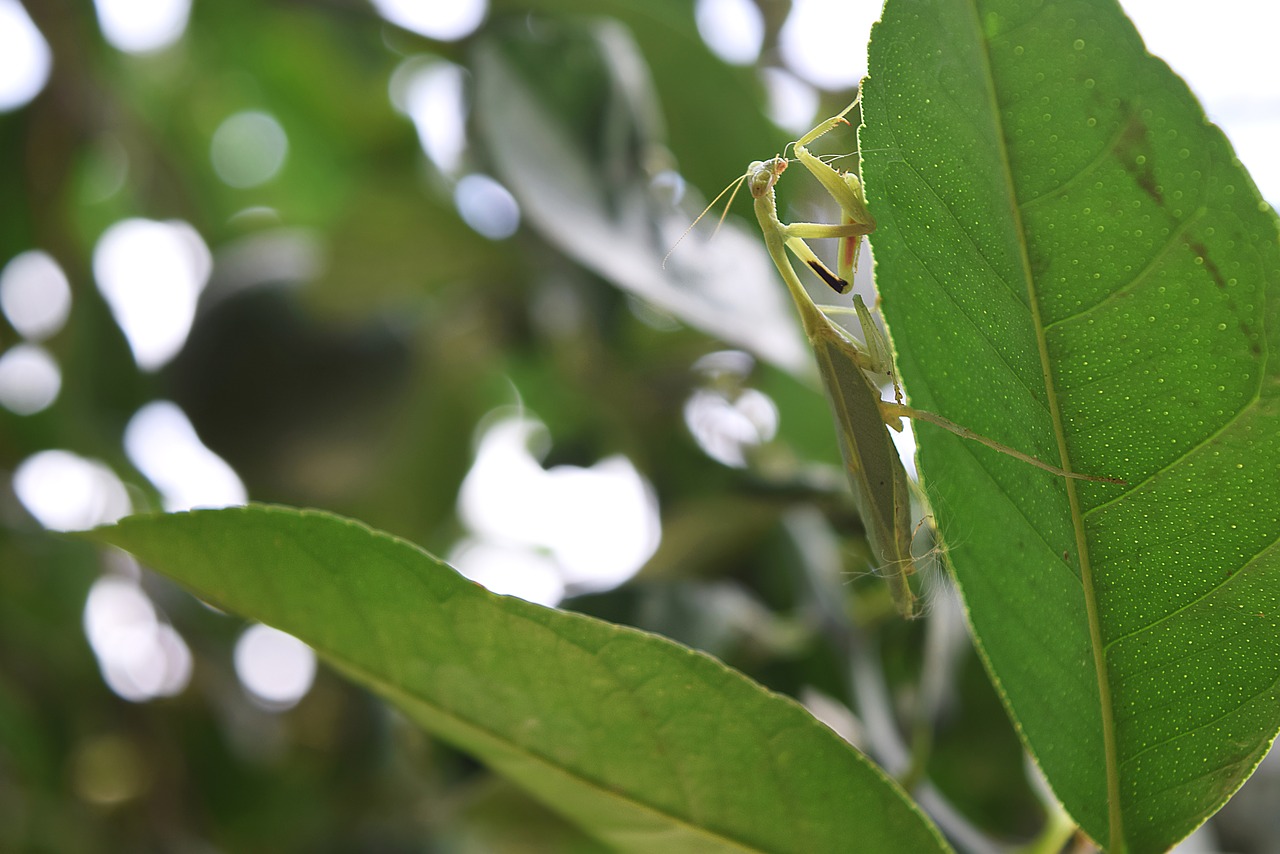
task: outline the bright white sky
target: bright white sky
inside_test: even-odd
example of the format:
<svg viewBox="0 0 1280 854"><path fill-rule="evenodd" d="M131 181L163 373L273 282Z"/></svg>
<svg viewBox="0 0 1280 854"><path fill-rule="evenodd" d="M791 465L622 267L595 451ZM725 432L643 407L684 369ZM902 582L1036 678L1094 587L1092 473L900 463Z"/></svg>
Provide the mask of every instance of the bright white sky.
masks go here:
<svg viewBox="0 0 1280 854"><path fill-rule="evenodd" d="M1280 3L1263 3L1256 0L1217 0L1210 9L1197 0L1120 0L1152 52L1166 60L1186 80L1202 102L1210 118L1223 127L1264 196L1280 204L1280 164L1272 153L1280 148L1280 76L1274 72L1275 36L1280 30ZM850 45L865 43L882 6L881 0L795 0L780 39L781 56L793 75L812 85L831 89L852 87L866 72L865 50L850 49ZM762 31L754 4L740 0L698 0L697 21L705 40L728 63L751 63L759 54ZM775 116L783 126L800 132L811 125L816 116L788 109L797 96L789 87L786 102L774 105Z"/></svg>

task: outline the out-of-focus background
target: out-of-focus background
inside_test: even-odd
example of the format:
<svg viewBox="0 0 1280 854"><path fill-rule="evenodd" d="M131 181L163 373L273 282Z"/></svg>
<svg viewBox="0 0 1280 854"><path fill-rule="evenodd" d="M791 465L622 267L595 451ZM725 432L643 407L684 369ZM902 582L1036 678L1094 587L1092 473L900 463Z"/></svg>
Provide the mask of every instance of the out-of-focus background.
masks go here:
<svg viewBox="0 0 1280 854"><path fill-rule="evenodd" d="M834 0L508 0L0 0L0 851L315 851L592 850L592 845L526 798L327 671L293 638L216 613L121 556L55 535L139 512L269 501L341 512L424 545L491 589L648 628L705 650L857 730L858 690L814 600L813 579L833 560L858 623L869 631L893 710L913 707L927 631L897 622L845 500L826 406L805 382L807 360L790 308L740 202L721 229L681 233L722 186L852 99L878 3ZM1278 12L1245 0L1204 4L1126 1L1150 48L1186 76L1268 197L1280 198L1280 95L1269 54ZM1015 737L967 642L952 632L930 778L969 824L995 839L1025 839L1043 819ZM1238 851L1278 851L1274 774L1268 765L1195 845ZM820 220L832 216L800 175L780 186L785 217ZM852 152L853 131L839 129L821 150Z"/></svg>

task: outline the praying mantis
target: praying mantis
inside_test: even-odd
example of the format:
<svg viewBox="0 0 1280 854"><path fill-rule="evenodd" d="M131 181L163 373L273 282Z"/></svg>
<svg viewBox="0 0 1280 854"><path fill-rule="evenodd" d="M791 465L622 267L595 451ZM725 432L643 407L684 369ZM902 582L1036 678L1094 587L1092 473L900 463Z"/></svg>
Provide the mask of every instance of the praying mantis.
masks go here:
<svg viewBox="0 0 1280 854"><path fill-rule="evenodd" d="M860 344L848 337L808 295L791 264L788 250L840 295L850 292L863 237L876 229L857 175L840 171L807 150L809 144L847 121L845 117L859 102L856 98L843 112L817 125L793 144L796 158L822 185L842 209L841 223L781 223L777 213L774 186L790 162L784 156L753 162L739 180L748 186L767 249L796 305L805 332L814 351L824 389L834 416L844 465L869 542L899 612L908 619L919 615L919 601L909 582L917 567L912 554L911 485L889 431L902 431L902 417L924 420L1061 477L1124 484L1122 480L1070 472L990 439L935 414L905 405L894 370L892 350L861 297L855 294L852 302L866 343ZM821 238L840 239L838 274L822 263L804 241ZM895 401L884 401L873 375L885 375L893 384Z"/></svg>

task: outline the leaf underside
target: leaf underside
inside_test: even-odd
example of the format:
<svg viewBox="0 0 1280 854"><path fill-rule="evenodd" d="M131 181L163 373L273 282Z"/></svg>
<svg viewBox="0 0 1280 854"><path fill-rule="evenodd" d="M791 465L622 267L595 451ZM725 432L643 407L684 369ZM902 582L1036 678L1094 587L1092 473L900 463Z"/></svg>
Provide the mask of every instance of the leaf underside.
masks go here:
<svg viewBox="0 0 1280 854"><path fill-rule="evenodd" d="M880 224L872 239L882 305L911 401L1020 450L1080 472L1125 478L1127 487L1068 482L923 424L919 427L921 472L984 658L1026 743L1065 806L1088 833L1115 851L1162 851L1214 813L1253 771L1280 727L1280 489L1280 371L1268 355L1280 344L1280 263L1275 216L1182 81L1146 50L1113 1L891 0L873 34L860 143L868 201Z"/></svg>
<svg viewBox="0 0 1280 854"><path fill-rule="evenodd" d="M838 851L851 838L867 840L868 850L948 851L933 825L883 772L791 700L773 694L710 657L647 633L489 593L410 543L328 514L261 506L128 519L89 535L125 549L219 607L267 623L304 640L338 670L393 702L425 729L471 753L612 846L633 851Z"/></svg>

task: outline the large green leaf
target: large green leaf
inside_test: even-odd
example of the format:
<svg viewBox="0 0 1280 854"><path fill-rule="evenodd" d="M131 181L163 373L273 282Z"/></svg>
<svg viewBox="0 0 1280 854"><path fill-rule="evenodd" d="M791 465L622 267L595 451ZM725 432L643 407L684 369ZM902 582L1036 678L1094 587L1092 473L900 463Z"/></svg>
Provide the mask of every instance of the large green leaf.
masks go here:
<svg viewBox="0 0 1280 854"><path fill-rule="evenodd" d="M712 658L656 636L489 593L405 541L328 514L256 507L129 519L93 534L97 540L123 547L217 605L277 627L304 640L337 669L389 699L431 732L470 752L618 849L641 851L835 851L858 839L869 850L947 851L932 824L882 771L793 702L769 692Z"/></svg>
<svg viewBox="0 0 1280 854"><path fill-rule="evenodd" d="M872 38L861 141L868 197L881 226L873 238L877 277L905 385L914 402L1001 441L1078 471L1126 478L1127 487L1069 483L927 426L919 427L923 475L978 642L1011 714L1063 803L1087 831L1115 851L1162 851L1194 829L1238 788L1265 754L1280 724L1280 494L1279 373L1268 353L1280 344L1280 258L1275 217L1182 81L1145 50L1132 26L1111 0L891 0Z"/></svg>

